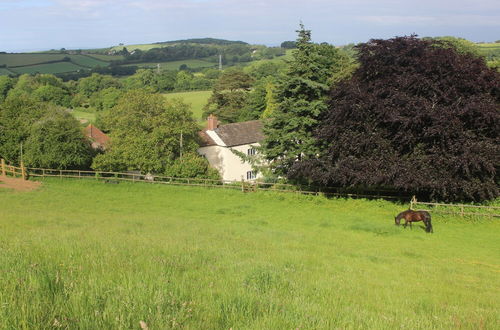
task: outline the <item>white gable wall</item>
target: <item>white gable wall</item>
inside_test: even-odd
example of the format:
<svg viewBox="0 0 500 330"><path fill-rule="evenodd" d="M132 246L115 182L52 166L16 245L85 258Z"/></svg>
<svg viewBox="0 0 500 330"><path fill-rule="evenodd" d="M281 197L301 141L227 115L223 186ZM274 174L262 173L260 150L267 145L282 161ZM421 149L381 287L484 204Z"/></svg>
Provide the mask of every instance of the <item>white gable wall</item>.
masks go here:
<svg viewBox="0 0 500 330"><path fill-rule="evenodd" d="M198 149L198 153L206 157L212 167L216 168L222 176L223 180L232 181L239 181L242 179L247 181L247 172L252 170L251 165L246 162L242 162L241 158L234 154L229 147L223 146L206 146ZM257 143L250 144L231 147L233 149L241 152L247 155L247 150L260 145ZM257 178L261 177L258 173Z"/></svg>

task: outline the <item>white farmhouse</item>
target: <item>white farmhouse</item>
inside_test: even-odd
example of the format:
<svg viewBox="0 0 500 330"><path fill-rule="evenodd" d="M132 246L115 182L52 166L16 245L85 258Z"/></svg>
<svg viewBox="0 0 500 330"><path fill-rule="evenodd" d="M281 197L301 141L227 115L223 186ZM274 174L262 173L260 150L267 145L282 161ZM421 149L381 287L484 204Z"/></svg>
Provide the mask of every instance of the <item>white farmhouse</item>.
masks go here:
<svg viewBox="0 0 500 330"><path fill-rule="evenodd" d="M224 180L230 181L239 180L251 181L258 178L259 174L254 172L250 164L244 161L231 150L235 150L250 156L256 155L256 151L255 147L260 145L259 142L263 140L264 136L262 132L262 123L257 120L223 125L219 125L216 117L211 114L208 118L208 127L199 133L203 143L197 152L206 157L212 167L216 168L219 172Z"/></svg>

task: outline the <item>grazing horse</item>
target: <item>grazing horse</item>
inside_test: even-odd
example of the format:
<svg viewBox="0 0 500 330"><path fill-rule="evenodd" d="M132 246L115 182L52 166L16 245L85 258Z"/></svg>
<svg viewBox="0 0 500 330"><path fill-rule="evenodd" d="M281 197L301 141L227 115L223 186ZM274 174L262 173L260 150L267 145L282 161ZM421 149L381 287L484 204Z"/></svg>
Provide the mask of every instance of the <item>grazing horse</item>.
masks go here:
<svg viewBox="0 0 500 330"><path fill-rule="evenodd" d="M425 225L425 231L432 234L433 230L431 222L431 215L426 211L418 211L408 210L398 214L395 218L395 224L399 226L400 224L401 219L405 219L405 222L404 227L406 228L409 222L411 229L412 227L412 222L416 222L423 221Z"/></svg>

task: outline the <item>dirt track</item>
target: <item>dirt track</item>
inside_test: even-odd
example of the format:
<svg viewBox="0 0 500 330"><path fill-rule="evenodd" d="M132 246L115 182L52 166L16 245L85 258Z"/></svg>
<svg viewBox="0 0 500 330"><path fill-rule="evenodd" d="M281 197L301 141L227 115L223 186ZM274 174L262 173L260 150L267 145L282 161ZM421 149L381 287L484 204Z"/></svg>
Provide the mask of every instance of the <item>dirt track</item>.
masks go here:
<svg viewBox="0 0 500 330"><path fill-rule="evenodd" d="M19 178L13 178L5 176L0 176L0 189L5 188L12 189L16 191L31 191L36 189L40 187L42 182L26 181Z"/></svg>

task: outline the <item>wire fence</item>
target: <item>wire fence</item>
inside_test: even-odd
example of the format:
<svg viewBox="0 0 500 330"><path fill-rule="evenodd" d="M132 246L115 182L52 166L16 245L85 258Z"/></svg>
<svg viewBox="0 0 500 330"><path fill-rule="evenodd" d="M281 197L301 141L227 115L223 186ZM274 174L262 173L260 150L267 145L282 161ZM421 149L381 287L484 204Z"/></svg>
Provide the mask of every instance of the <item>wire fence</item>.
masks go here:
<svg viewBox="0 0 500 330"><path fill-rule="evenodd" d="M421 210L423 210L437 214L444 214L465 216L500 217L500 207L496 206L473 205L463 204L450 204L442 203L422 202L418 201L414 195L410 202L410 209L414 209L421 205L426 208Z"/></svg>

